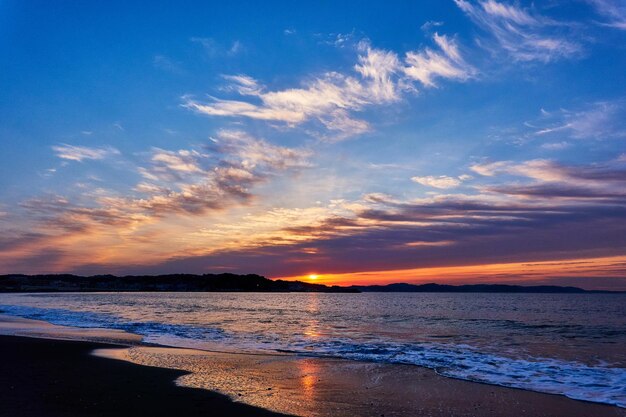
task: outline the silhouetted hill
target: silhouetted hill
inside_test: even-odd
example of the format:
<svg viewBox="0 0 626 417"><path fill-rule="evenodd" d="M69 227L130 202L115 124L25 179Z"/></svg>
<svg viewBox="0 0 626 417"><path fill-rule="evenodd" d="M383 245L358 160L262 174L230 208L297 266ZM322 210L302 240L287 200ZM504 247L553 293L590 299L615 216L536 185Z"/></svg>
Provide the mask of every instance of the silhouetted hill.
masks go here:
<svg viewBox="0 0 626 417"><path fill-rule="evenodd" d="M397 283L386 285L354 286L347 287L333 286L296 281L271 280L256 274L241 275L226 273L201 275L187 274L176 274L152 276L119 276L109 275L81 276L68 274L32 275L13 274L9 275L0 275L0 292L78 292L137 291L156 292L160 291L179 292L217 292L221 291L250 292L338 292L345 293L368 292L412 292L465 293L608 293L611 291L590 291L575 287L547 286L523 286L498 284L446 285L433 283L418 285L403 283Z"/></svg>
<svg viewBox="0 0 626 417"><path fill-rule="evenodd" d="M0 292L94 292L117 291L163 291L186 292L234 291L251 292L359 292L352 288L307 283L296 281L271 280L257 274L241 275L225 273L223 274L206 274L202 275L184 274L179 274L152 276L126 276L120 277L112 275L80 276L67 274L53 275L0 275Z"/></svg>
<svg viewBox="0 0 626 417"><path fill-rule="evenodd" d="M387 285L355 286L350 287L358 290L362 292L430 292L453 293L611 293L611 291L591 291L582 289L577 287L565 286L526 286L495 284L482 284L460 285L457 286L432 283L417 285L405 283L395 283Z"/></svg>

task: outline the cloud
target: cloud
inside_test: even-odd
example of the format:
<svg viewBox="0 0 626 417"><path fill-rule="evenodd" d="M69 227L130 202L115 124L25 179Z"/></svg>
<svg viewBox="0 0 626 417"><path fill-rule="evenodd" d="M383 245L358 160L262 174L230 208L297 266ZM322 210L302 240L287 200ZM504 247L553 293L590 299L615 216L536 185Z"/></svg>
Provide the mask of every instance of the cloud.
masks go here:
<svg viewBox="0 0 626 417"><path fill-rule="evenodd" d="M604 16L608 20L602 23L603 25L622 30L626 30L626 4L625 4L619 0L611 1L613 0L586 0L595 7L598 13Z"/></svg>
<svg viewBox="0 0 626 417"><path fill-rule="evenodd" d="M455 188L462 184L462 180L459 178L451 177L443 175L438 177L432 176L422 176L424 177L415 176L411 178L412 181L426 186L443 189Z"/></svg>
<svg viewBox="0 0 626 417"><path fill-rule="evenodd" d="M615 222L626 214L626 170L614 161L603 165L563 165L548 161L529 161L523 164L505 162L491 166L488 171L497 174L507 171L534 180L526 184L499 181L497 187L483 187L477 195L453 194L406 201L381 194L364 196L352 216L330 217L316 224L286 229L284 233L295 234L304 238L297 246L314 246L318 249L300 269L283 262L279 253L274 254L276 269L283 273L304 270L328 255L335 270L354 271L355 262L365 271L392 265L397 268L447 264L462 264L486 262L520 260L532 258L545 259L567 252L572 256L576 254L591 254L609 250L616 254L625 242L624 227ZM446 248L454 244L453 253Z"/></svg>
<svg viewBox="0 0 626 417"><path fill-rule="evenodd" d="M440 21L435 21L431 20L424 23L420 28L422 31L427 32L431 31L433 28L443 26L444 23Z"/></svg>
<svg viewBox="0 0 626 417"><path fill-rule="evenodd" d="M371 83L372 89L352 77L348 77L335 73L326 73L324 77L315 79L304 88L297 88L278 91L261 92L262 88L256 87L257 97L261 100L260 104L234 100L214 99L212 103L203 104L189 98L185 100L184 106L197 112L211 116L245 117L262 120L283 122L290 126L298 125L312 119L316 119L324 124L328 129L344 131L352 127L357 127L357 133L362 133L365 129L366 123L362 121L357 121L349 117L348 110L359 110L367 105L380 102L382 88L375 81ZM231 88L248 94L248 90L237 80Z"/></svg>
<svg viewBox="0 0 626 417"><path fill-rule="evenodd" d="M545 149L554 151L566 149L570 147L571 146L570 142L563 141L559 142L545 143L540 146L544 149Z"/></svg>
<svg viewBox="0 0 626 417"><path fill-rule="evenodd" d="M626 213L626 197L610 203L583 196L574 199L560 200L538 195L523 198L507 194L486 193L475 195L445 195L422 199L404 201L393 198L362 199L361 204L350 213L332 213L307 219L303 224L284 227L278 239L248 240L244 247L235 246L190 257L183 257L141 269L194 271L213 265L228 265L235 271L244 270L246 265L252 264L269 276L287 276L302 275L324 263L326 273L371 271L374 277L377 270L387 270L391 264L395 269L487 264L536 260L563 259L564 252L569 257L624 255L619 251L626 243L626 227L619 221ZM502 275L502 279L509 278L520 272L519 268ZM430 279L438 279L440 275L435 275Z"/></svg>
<svg viewBox="0 0 626 417"><path fill-rule="evenodd" d="M514 195L528 197L542 197L547 199L558 198L576 198L618 200L626 197L626 166L619 160L604 164L586 165L581 166L571 165L564 165L548 160L532 160L521 163L503 161L473 165L469 168L481 175L491 177L504 174L527 178L534 181L521 184L520 183L481 187L483 191L505 195Z"/></svg>
<svg viewBox="0 0 626 417"><path fill-rule="evenodd" d="M166 170L184 173L193 173L202 171L201 167L197 164L197 159L203 155L194 150L167 151L159 148L154 148L151 160L158 166L165 168Z"/></svg>
<svg viewBox="0 0 626 417"><path fill-rule="evenodd" d="M222 75L223 78L231 83L223 89L227 91L234 91L243 96L259 96L264 88L258 84L258 82L254 79L246 75Z"/></svg>
<svg viewBox="0 0 626 417"><path fill-rule="evenodd" d="M59 158L81 162L85 160L102 160L120 154L119 150L110 146L104 147L95 147L77 146L65 144L55 146L51 146L53 150Z"/></svg>
<svg viewBox="0 0 626 417"><path fill-rule="evenodd" d="M520 185L493 186L482 188L486 191L502 194L515 195L529 197L559 198L582 198L591 199L595 198L602 199L607 199L622 198L626 197L626 193L620 189L613 189L606 187L594 187L560 183L541 184Z"/></svg>
<svg viewBox="0 0 626 417"><path fill-rule="evenodd" d="M172 60L164 55L155 55L153 58L152 63L154 67L165 71L170 73L179 75L185 73L185 71L181 64Z"/></svg>
<svg viewBox="0 0 626 417"><path fill-rule="evenodd" d="M476 164L471 168L488 184L466 189L475 194L440 194L416 199L383 194L367 194L355 200L338 200L312 206L295 208L248 206L242 214L232 211L217 218L205 214L245 206L255 199L254 186L273 176L310 166L307 150L279 147L240 131L218 131L213 141L195 152L183 153L201 172L182 170L183 180L169 182L164 178L139 182L135 187L136 197L107 196L95 198L87 195L84 206L63 197L53 196L25 202L22 207L38 219L40 228L24 228L50 237L24 237L24 243L29 249L11 253L12 265L20 265L18 252L26 259L38 248L58 247L72 252L71 260L55 261L55 265L72 265L72 270L92 273L105 271L138 272L200 272L216 268L245 272L249 265L269 276L299 275L322 264L328 272L351 272L409 268L419 268L536 260L562 259L565 252L570 257L619 255L626 242L626 228L621 221L626 215L626 167L618 158L601 164L569 165L548 160L499 161ZM163 152L155 149L147 158L146 169L161 165L177 173L178 160L170 166L152 157ZM95 261L77 254L88 242L99 253L111 254ZM171 236L171 222L163 218L175 214L176 239L171 243L162 236ZM186 217L189 221L189 229L179 227ZM181 156L181 151L167 151L168 155ZM106 248L117 245L114 252Z"/></svg>
<svg viewBox="0 0 626 417"><path fill-rule="evenodd" d="M139 167L139 172L148 182L141 182L134 189L144 194L142 198L122 197L107 197L99 199L102 205L141 214L150 217L160 217L170 214L200 215L210 211L218 211L250 202L253 198L251 188L279 172L306 168L310 166L308 159L310 152L306 150L282 147L251 136L241 131L231 130L220 130L210 145L205 146L205 151L191 150L168 151L156 148L152 152L149 166Z"/></svg>
<svg viewBox="0 0 626 417"><path fill-rule="evenodd" d="M200 37L194 37L190 38L191 42L202 46L206 54L209 58L226 57L233 57L242 53L245 49L244 45L238 40L233 41L229 46L226 46L212 38Z"/></svg>
<svg viewBox="0 0 626 417"><path fill-rule="evenodd" d="M399 70L400 64L397 55L393 52L372 48L368 42L362 42L358 45L361 52L358 57L358 63L354 68L366 82L365 86L363 87L364 91L360 92L364 97L364 101L372 103L389 103L399 100L398 86L393 82L392 76Z"/></svg>
<svg viewBox="0 0 626 417"><path fill-rule="evenodd" d="M67 269L68 265L93 262L103 264L115 259L120 262L135 263L130 246L143 254L145 260L177 253L178 249L166 239L155 245L156 239L162 239L164 231L173 228L180 231L175 224L183 224L191 218L202 216L204 222L211 218L210 214L246 206L255 200L254 187L280 174L291 173L310 167L309 150L282 147L239 131L222 130L207 144L198 149L168 150L153 148L138 170L143 177L127 194L99 188L81 188L79 193L72 196L46 195L24 201L12 211L20 214L13 233L5 228L3 232L11 241L10 249L0 254L0 267L11 267L12 271L29 269L28 261L52 248L60 255L48 261L40 257L42 264L37 267L47 272Z"/></svg>
<svg viewBox="0 0 626 417"><path fill-rule="evenodd" d="M588 105L581 109L575 110L560 109L555 112L544 112L542 119L536 122L539 126L535 128L534 135L539 136L563 136L574 139L606 139L626 136L626 108L623 101L619 100L615 101L597 102Z"/></svg>
<svg viewBox="0 0 626 417"><path fill-rule="evenodd" d="M334 141L367 132L371 128L366 121L356 118L352 115L368 107L384 105L399 101L406 91L416 91L413 82L419 82L425 87L434 87L436 78L464 81L471 77L474 71L461 56L456 42L443 35L434 34L434 41L438 49L427 49L407 53L403 64L394 52L374 48L367 42L359 42L357 62L353 67L355 74L351 75L329 72L305 82L301 87L272 91L248 75L231 75L223 77L231 83L224 88L250 99L245 101L213 98L207 103L200 102L189 96L183 97L183 106L191 110L208 116L243 117L260 120L282 122L291 128L313 120L319 122L325 129L335 134Z"/></svg>
<svg viewBox="0 0 626 417"><path fill-rule="evenodd" d="M475 2L468 0L455 0L456 5L476 24L489 34L498 47L496 48L487 41L481 40L480 43L495 52L504 51L518 61L535 61L548 62L560 59L580 56L584 50L578 42L568 38L566 31L567 25L542 16L537 14L532 14L527 10L513 5L509 5L492 0L480 0Z"/></svg>
<svg viewBox="0 0 626 417"><path fill-rule="evenodd" d="M240 131L224 130L218 132L216 139L202 151L194 149L173 151L153 148L147 164L137 169L145 180L135 185L134 190L143 195L135 196L100 195L90 198L89 204L83 205L58 197L26 202L23 206L33 212L54 214L53 219L57 224L72 223L78 225L91 222L107 224L129 220L133 222L146 221L172 214L200 215L210 211L218 211L249 202L253 197L251 187L265 181L277 172L302 169L310 166L308 159L310 152L303 149L293 149L271 144L262 139L255 138Z"/></svg>
<svg viewBox="0 0 626 417"><path fill-rule="evenodd" d="M456 42L443 35L435 33L434 40L440 50L438 52L429 48L419 51L406 53L406 60L407 66L403 69L405 74L411 79L418 81L427 87L435 87L434 78L453 79L464 81L471 77L476 72L473 68L465 62L460 53Z"/></svg>
<svg viewBox="0 0 626 417"><path fill-rule="evenodd" d="M233 41L233 42L228 50L227 54L231 56L232 56L236 55L240 53L244 50L244 46L243 45L240 41L237 40Z"/></svg>
<svg viewBox="0 0 626 417"><path fill-rule="evenodd" d="M352 44L356 35L353 31L349 33L331 33L326 35L319 33L316 34L317 37L321 37L323 38L320 42L321 44L330 45L336 48L344 48Z"/></svg>
<svg viewBox="0 0 626 417"><path fill-rule="evenodd" d="M311 155L311 151L301 148L295 149L274 145L262 139L256 138L242 131L234 130L220 130L217 136L218 140L217 144L222 153L234 157L243 168L248 169L261 169L263 172L281 170L307 168L312 166L308 160Z"/></svg>
<svg viewBox="0 0 626 417"><path fill-rule="evenodd" d="M585 180L602 180L606 181L626 179L624 172L620 167L619 161L603 165L570 166L561 164L554 161L543 159L536 159L523 162L503 161L481 163L475 164L470 167L471 170L483 176L493 176L499 174L506 174L522 176L543 181L562 181L570 179Z"/></svg>

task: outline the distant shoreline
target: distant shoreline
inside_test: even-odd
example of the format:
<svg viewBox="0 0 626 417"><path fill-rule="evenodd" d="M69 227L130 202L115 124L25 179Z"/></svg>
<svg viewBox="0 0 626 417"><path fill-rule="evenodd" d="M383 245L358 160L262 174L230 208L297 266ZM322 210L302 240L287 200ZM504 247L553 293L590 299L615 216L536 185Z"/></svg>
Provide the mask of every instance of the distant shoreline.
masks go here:
<svg viewBox="0 0 626 417"><path fill-rule="evenodd" d="M227 273L225 274L206 274L202 275L184 274L129 276L102 275L86 276L67 274L26 275L16 274L0 275L0 293L71 292L271 292L279 293L298 292L337 293L393 292L398 293L502 293L561 294L625 294L626 291L586 290L578 287L545 285L537 286L530 286L499 284L482 284L452 285L431 283L423 284L396 283L385 285L374 285L330 286L299 281L272 280L260 275L253 274L241 275Z"/></svg>

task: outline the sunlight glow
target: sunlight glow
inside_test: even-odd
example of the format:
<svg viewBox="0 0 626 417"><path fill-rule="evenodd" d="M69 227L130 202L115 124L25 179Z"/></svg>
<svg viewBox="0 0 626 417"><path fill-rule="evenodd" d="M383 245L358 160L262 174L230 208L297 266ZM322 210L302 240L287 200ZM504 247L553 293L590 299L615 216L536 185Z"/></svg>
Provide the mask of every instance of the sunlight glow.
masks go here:
<svg viewBox="0 0 626 417"><path fill-rule="evenodd" d="M623 266L626 261L626 256L595 258L581 258L547 261L536 261L453 266L373 271L361 271L346 273L330 273L305 275L311 280L316 280L326 285L354 285L387 284L395 282L405 282L417 284L422 284L432 282L455 285L473 283L494 283L546 285L555 282L549 282L554 277L582 278L603 277L619 277L623 275ZM302 279L302 275L291 276L273 277L277 279L292 280ZM604 286L597 281L593 288L600 289L612 289L611 285ZM586 287L582 282L577 282L577 286ZM601 271L603 275L598 275L596 271Z"/></svg>

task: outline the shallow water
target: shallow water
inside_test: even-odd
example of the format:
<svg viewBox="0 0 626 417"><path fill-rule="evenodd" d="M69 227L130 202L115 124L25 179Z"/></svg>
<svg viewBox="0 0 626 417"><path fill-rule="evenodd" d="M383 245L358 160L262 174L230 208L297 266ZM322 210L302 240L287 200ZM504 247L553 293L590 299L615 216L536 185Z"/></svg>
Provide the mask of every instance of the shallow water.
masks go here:
<svg viewBox="0 0 626 417"><path fill-rule="evenodd" d="M76 293L72 294L0 294L0 310L4 313L77 327L115 328L142 335L145 341L167 345L212 350L262 352L291 352L303 355L336 357L374 362L412 364L434 369L442 375L463 379L565 395L573 398L626 406L626 295L585 294L427 294L383 293L353 294L281 293Z"/></svg>

